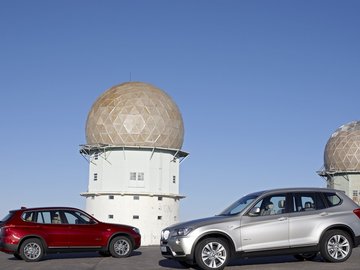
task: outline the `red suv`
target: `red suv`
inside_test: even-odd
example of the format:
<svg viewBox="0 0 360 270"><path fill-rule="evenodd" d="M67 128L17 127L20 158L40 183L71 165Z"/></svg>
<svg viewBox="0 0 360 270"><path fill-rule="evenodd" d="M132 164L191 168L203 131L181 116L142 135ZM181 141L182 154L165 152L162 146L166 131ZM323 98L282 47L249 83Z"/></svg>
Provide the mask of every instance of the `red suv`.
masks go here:
<svg viewBox="0 0 360 270"><path fill-rule="evenodd" d="M13 254L16 258L31 262L41 260L44 254L58 252L99 251L102 256L110 255L114 257L126 257L130 255L132 251L140 247L141 241L141 235L137 228L125 225L102 223L86 213L76 208L54 207L47 207L45 208L23 208L11 211L4 219L0 221L0 251L7 253Z"/></svg>

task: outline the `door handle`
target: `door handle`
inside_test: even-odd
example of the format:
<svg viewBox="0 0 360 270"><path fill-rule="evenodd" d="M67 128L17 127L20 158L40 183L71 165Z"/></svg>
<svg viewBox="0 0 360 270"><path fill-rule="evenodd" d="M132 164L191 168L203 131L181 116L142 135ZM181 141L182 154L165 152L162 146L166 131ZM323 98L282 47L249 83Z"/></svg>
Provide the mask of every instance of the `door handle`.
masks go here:
<svg viewBox="0 0 360 270"><path fill-rule="evenodd" d="M278 218L278 221L282 221L287 220L287 217L282 217Z"/></svg>
<svg viewBox="0 0 360 270"><path fill-rule="evenodd" d="M323 212L318 215L322 216L327 216L329 214L327 212Z"/></svg>

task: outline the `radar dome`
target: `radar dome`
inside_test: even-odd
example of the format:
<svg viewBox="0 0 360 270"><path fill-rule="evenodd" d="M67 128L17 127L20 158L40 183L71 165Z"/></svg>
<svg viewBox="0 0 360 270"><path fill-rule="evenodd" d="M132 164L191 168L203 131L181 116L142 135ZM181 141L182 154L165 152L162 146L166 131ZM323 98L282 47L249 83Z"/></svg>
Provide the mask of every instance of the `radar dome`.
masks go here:
<svg viewBox="0 0 360 270"><path fill-rule="evenodd" d="M105 144L120 146L137 146L156 147L176 149L181 149L183 143L184 133L184 128L181 114L177 106L165 92L149 84L140 82L127 82L113 87L109 89L100 96L92 106L87 118L86 127L86 139L88 145Z"/></svg>
<svg viewBox="0 0 360 270"><path fill-rule="evenodd" d="M360 172L360 121L355 121L344 125L338 128L331 136L326 145L324 155L324 162L325 170L329 172Z"/></svg>

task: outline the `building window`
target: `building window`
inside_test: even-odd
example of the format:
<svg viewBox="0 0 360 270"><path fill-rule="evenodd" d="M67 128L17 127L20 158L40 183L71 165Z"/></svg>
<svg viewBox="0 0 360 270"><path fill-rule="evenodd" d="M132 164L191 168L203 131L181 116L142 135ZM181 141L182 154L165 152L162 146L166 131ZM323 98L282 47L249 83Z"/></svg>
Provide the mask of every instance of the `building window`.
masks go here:
<svg viewBox="0 0 360 270"><path fill-rule="evenodd" d="M158 220L162 220L162 216L158 216L157 218Z"/></svg>
<svg viewBox="0 0 360 270"><path fill-rule="evenodd" d="M136 178L136 172L130 172L130 180L134 180L135 182Z"/></svg>
<svg viewBox="0 0 360 270"><path fill-rule="evenodd" d="M137 181L135 180L140 181L144 181L144 172L137 172L139 173L134 172L130 172L130 180Z"/></svg>
<svg viewBox="0 0 360 270"><path fill-rule="evenodd" d="M94 173L93 178L94 181L97 181L98 179L98 174L96 173Z"/></svg>
<svg viewBox="0 0 360 270"><path fill-rule="evenodd" d="M139 215L133 215L133 219L139 219Z"/></svg>
<svg viewBox="0 0 360 270"><path fill-rule="evenodd" d="M114 199L114 196L113 195L109 195L109 199L112 200Z"/></svg>
<svg viewBox="0 0 360 270"><path fill-rule="evenodd" d="M140 188L146 187L145 186L145 179L144 172L130 172L130 176L129 187Z"/></svg>
<svg viewBox="0 0 360 270"><path fill-rule="evenodd" d="M139 196L135 195L134 197L133 195L133 200L139 200Z"/></svg>
<svg viewBox="0 0 360 270"><path fill-rule="evenodd" d="M354 197L358 196L358 190L353 190L353 196L356 196Z"/></svg>
<svg viewBox="0 0 360 270"><path fill-rule="evenodd" d="M173 183L176 183L176 176L173 176Z"/></svg>
<svg viewBox="0 0 360 270"><path fill-rule="evenodd" d="M143 172L139 172L138 175L137 180L140 181L144 181L144 173Z"/></svg>
<svg viewBox="0 0 360 270"><path fill-rule="evenodd" d="M158 201L162 201L163 199L163 197L159 196L158 199Z"/></svg>
<svg viewBox="0 0 360 270"><path fill-rule="evenodd" d="M97 160L98 160L98 153L95 153L94 155L94 159Z"/></svg>
<svg viewBox="0 0 360 270"><path fill-rule="evenodd" d="M108 216L109 219L113 219L115 217L111 214L109 215Z"/></svg>

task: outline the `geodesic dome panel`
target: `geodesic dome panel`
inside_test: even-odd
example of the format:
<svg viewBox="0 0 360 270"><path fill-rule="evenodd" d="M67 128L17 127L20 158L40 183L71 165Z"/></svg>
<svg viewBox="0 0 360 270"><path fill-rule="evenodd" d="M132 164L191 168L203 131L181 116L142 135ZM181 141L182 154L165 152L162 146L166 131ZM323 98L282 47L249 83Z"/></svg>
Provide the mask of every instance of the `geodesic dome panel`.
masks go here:
<svg viewBox="0 0 360 270"><path fill-rule="evenodd" d="M324 155L324 162L325 170L331 172L360 172L360 121L354 121L342 126L335 131L331 136L326 145Z"/></svg>
<svg viewBox="0 0 360 270"><path fill-rule="evenodd" d="M93 105L88 115L86 126L86 136L87 144L107 144L119 146L141 146L180 149L183 143L184 131L182 116L177 106L165 92L149 84L138 82L129 82L112 87L101 95Z"/></svg>

